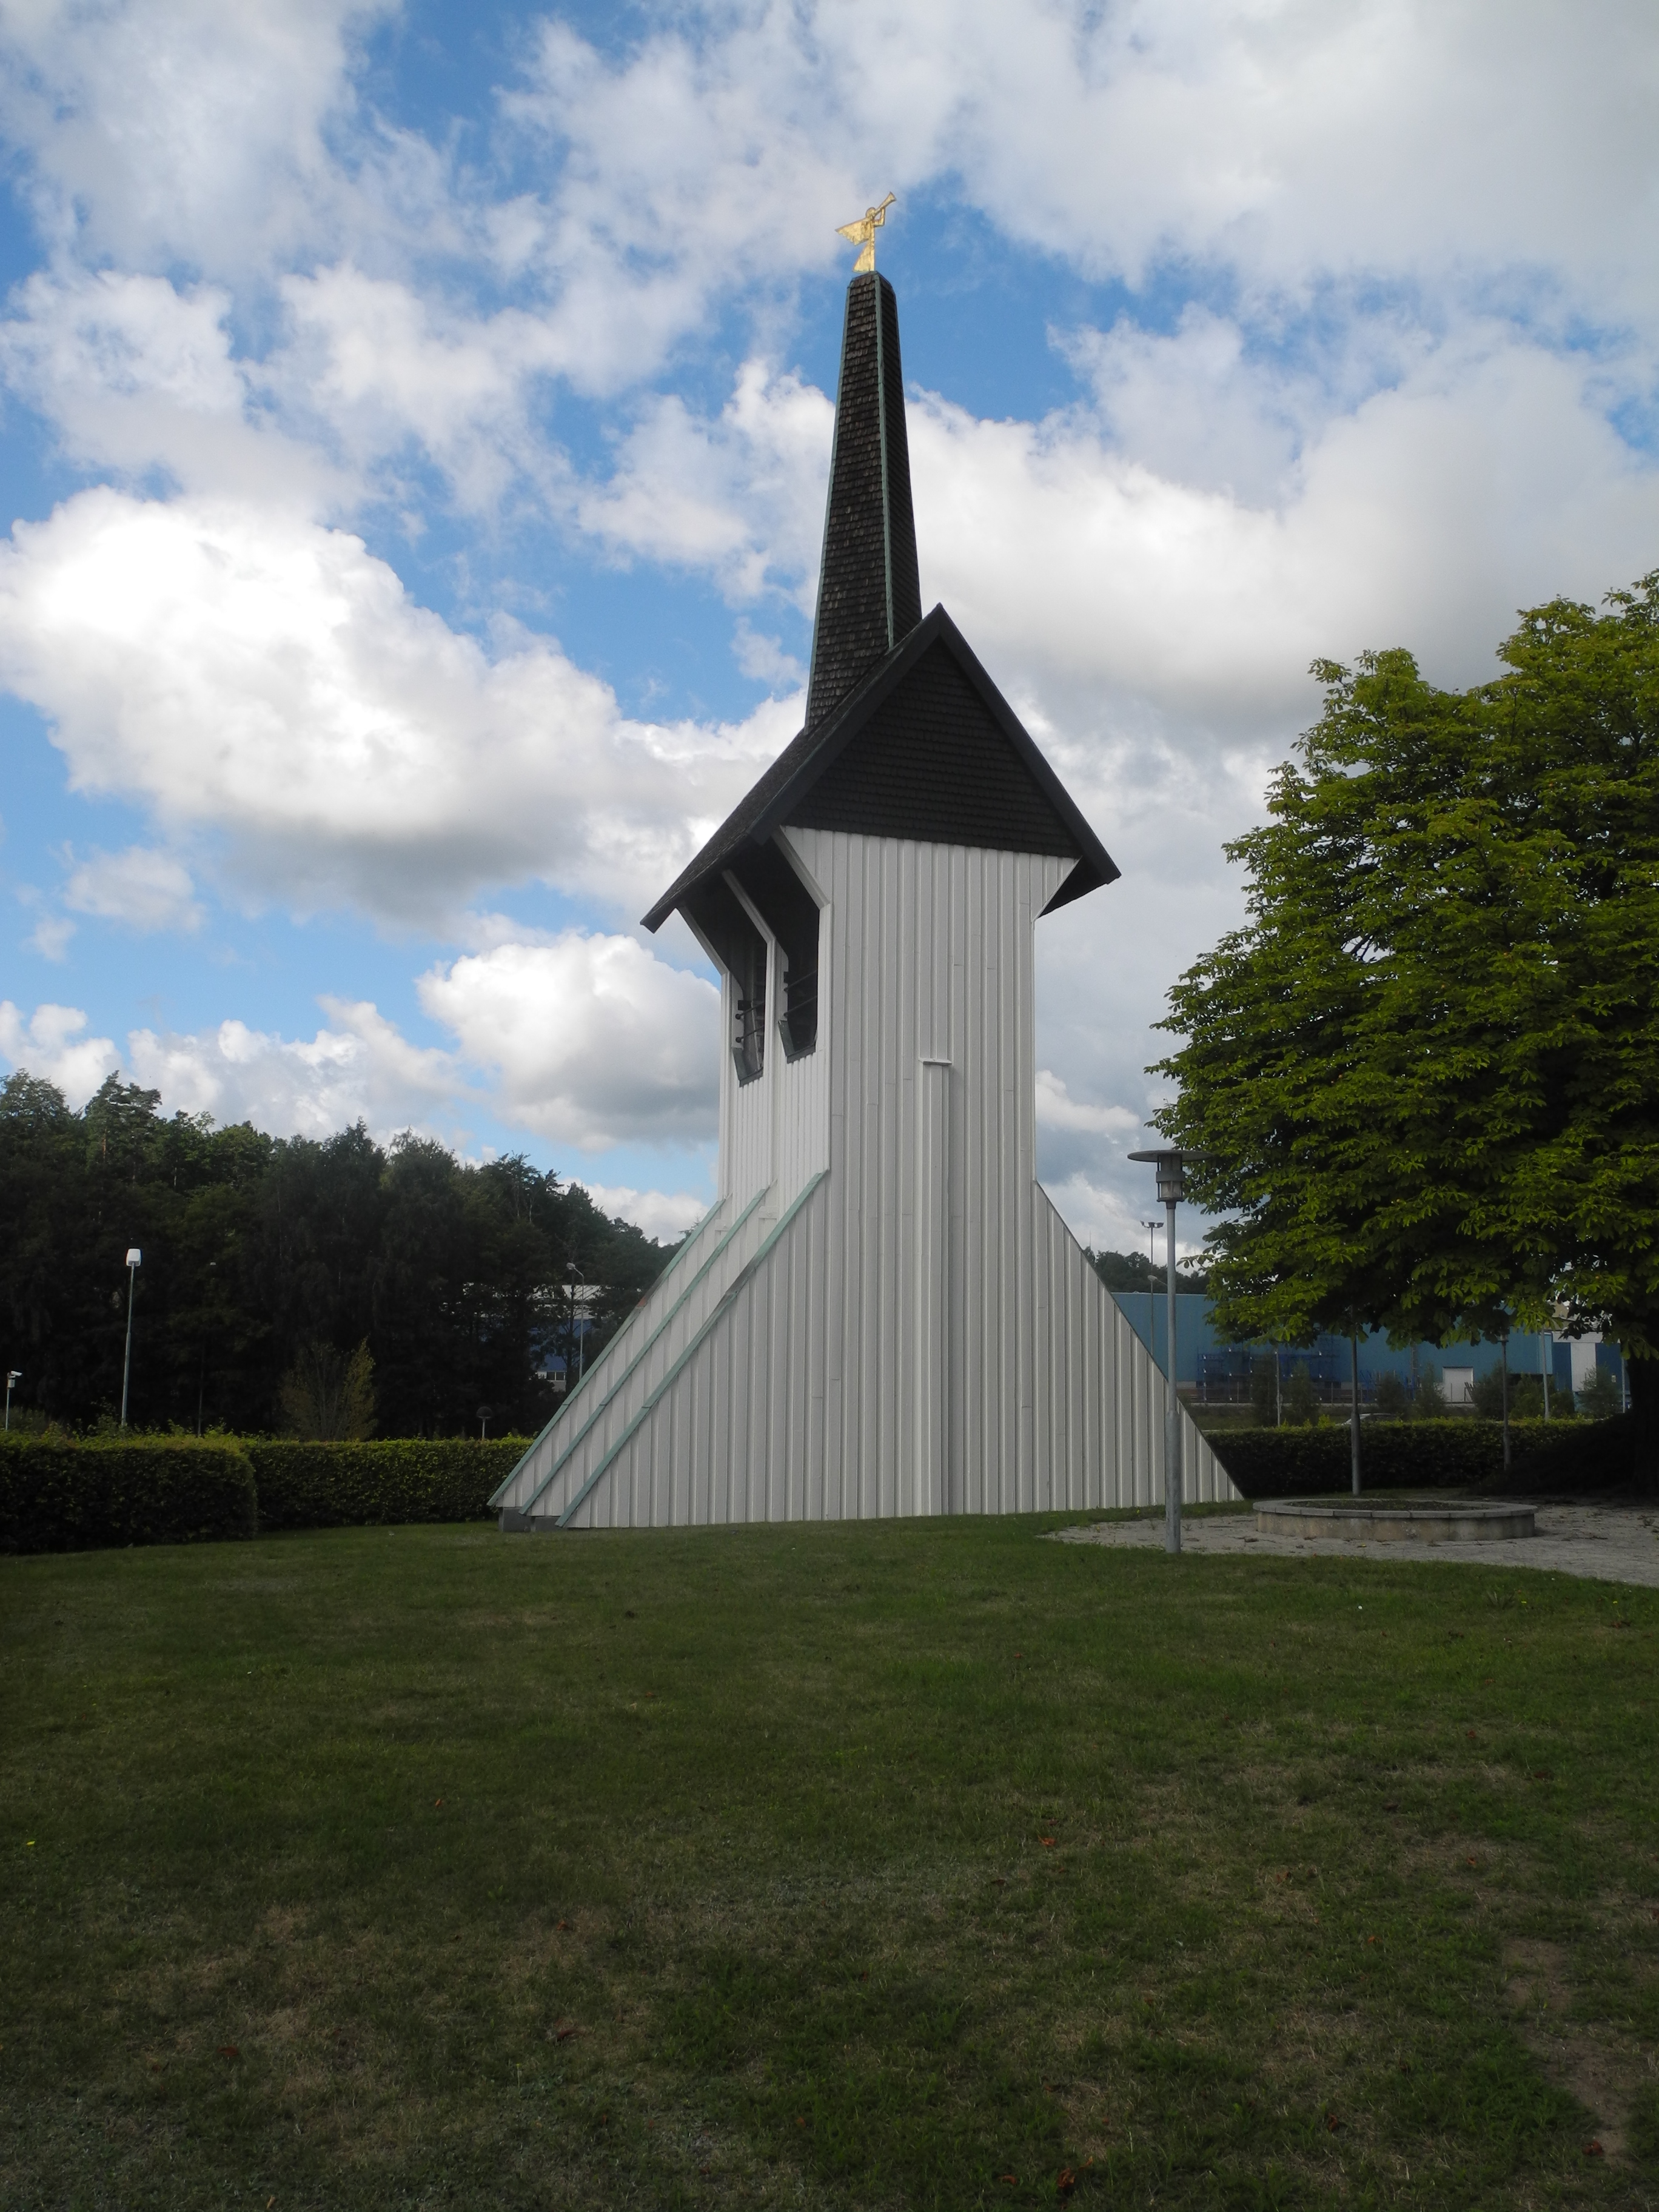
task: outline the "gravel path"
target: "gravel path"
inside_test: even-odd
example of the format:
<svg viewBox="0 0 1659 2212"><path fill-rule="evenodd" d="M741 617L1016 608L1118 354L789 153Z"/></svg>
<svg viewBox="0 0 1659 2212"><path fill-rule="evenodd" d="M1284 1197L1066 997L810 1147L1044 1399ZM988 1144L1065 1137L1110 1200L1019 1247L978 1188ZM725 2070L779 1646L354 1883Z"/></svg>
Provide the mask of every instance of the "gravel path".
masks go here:
<svg viewBox="0 0 1659 2212"><path fill-rule="evenodd" d="M1659 1508L1583 1503L1537 1503L1535 1535L1529 1539L1430 1543L1396 1540L1370 1542L1258 1531L1254 1514L1231 1513L1187 1518L1183 1525L1183 1549L1200 1556L1255 1554L1400 1559L1471 1564L1492 1568L1522 1567L1659 1588ZM1056 1540L1161 1551L1164 1522L1157 1517L1103 1522L1057 1532Z"/></svg>

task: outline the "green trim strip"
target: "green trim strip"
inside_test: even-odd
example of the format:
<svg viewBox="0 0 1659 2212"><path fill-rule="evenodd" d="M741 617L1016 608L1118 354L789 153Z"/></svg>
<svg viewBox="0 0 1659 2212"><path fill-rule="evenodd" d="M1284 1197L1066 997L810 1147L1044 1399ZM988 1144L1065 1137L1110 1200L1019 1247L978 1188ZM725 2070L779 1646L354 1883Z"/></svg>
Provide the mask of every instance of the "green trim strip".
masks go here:
<svg viewBox="0 0 1659 2212"><path fill-rule="evenodd" d="M557 1528L565 1528L602 1479L653 1413L683 1371L722 1320L820 1185L827 1180L828 1170L820 1170L793 1200L752 1257L739 1272L714 1310L615 1444L594 1468L556 1522Z"/></svg>
<svg viewBox="0 0 1659 2212"><path fill-rule="evenodd" d="M567 1396L487 1504L491 1510L495 1509L526 1464L580 1395L603 1370L617 1346L623 1342L649 1297L670 1279L702 1239L727 1201L723 1198L717 1200L682 1242L655 1282L596 1360L593 1369L586 1370L575 1389Z"/></svg>
<svg viewBox="0 0 1659 2212"><path fill-rule="evenodd" d="M623 1389L744 1228L767 1194L763 1188L754 1196L713 1249L622 1372L615 1379L590 1418L560 1449L535 1489L517 1510L528 1515L591 1433Z"/></svg>

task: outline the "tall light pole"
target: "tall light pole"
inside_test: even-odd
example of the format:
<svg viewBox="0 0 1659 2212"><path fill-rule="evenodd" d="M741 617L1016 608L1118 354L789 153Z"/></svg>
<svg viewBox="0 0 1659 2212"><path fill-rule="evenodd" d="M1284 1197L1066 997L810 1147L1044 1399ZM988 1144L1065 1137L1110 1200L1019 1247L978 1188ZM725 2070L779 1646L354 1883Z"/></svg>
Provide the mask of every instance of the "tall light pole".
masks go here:
<svg viewBox="0 0 1659 2212"><path fill-rule="evenodd" d="M5 1391L4 1426L6 1433L9 1431L9 1413L12 1394L15 1385L23 1378L21 1370L8 1370L6 1375Z"/></svg>
<svg viewBox="0 0 1659 2212"><path fill-rule="evenodd" d="M133 1306L137 1270L142 1263L142 1253L140 1248L128 1248L125 1262L129 1268L130 1284L120 1420L120 1428L124 1432L127 1426L127 1419L132 1331Z"/></svg>
<svg viewBox="0 0 1659 2212"><path fill-rule="evenodd" d="M585 1369L585 1329L579 1334L579 1321L577 1312L577 1291L580 1284L580 1273L578 1262L573 1258L568 1265L573 1348L576 1350L578 1360L578 1388L581 1381Z"/></svg>
<svg viewBox="0 0 1659 2212"><path fill-rule="evenodd" d="M1543 1418L1547 1424L1551 1418L1550 1389L1553 1349L1553 1332L1546 1330L1540 1334L1540 1370L1543 1386Z"/></svg>
<svg viewBox="0 0 1659 2212"><path fill-rule="evenodd" d="M1184 1192L1184 1164L1188 1156L1176 1148L1132 1152L1130 1160L1154 1164L1158 1196L1165 1206L1167 1281L1167 1331L1168 1382L1166 1412L1165 1552L1174 1556L1181 1552L1182 1487L1180 1406L1177 1390L1176 1212Z"/></svg>

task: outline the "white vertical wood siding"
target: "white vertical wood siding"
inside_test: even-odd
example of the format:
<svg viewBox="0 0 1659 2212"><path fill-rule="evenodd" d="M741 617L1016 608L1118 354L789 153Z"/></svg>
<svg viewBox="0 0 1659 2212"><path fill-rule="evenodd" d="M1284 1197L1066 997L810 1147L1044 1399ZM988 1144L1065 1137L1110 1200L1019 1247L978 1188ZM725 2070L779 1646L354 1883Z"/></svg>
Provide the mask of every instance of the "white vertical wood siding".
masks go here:
<svg viewBox="0 0 1659 2212"><path fill-rule="evenodd" d="M778 991L769 1001L763 1075L739 1085L729 1049L721 1052L721 1201L496 1496L507 1525L624 1526L1158 1504L1164 1498L1164 1378L1035 1178L1034 926L1069 865L1054 858L794 830L787 837L823 904L817 1049L789 1063L777 1033ZM1188 1416L1183 1415L1183 1492L1197 1501L1237 1495ZM729 978L721 999L728 1047L734 1013Z"/></svg>

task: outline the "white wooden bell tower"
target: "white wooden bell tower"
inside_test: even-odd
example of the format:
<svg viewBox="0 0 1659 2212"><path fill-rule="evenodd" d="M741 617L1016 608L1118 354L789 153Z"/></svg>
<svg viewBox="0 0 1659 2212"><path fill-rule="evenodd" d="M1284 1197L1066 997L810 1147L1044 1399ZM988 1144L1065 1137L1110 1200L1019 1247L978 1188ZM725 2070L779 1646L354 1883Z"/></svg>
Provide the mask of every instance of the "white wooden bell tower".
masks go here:
<svg viewBox="0 0 1659 2212"><path fill-rule="evenodd" d="M645 919L649 928L681 912L722 977L719 1197L714 1206L496 1495L504 1528L1042 1510L1161 1502L1164 1471L1164 1379L1036 1179L1034 932L1040 915L1114 880L1116 866L942 606L922 615L909 483L896 303L887 280L871 270L849 285L806 725ZM1234 1494L1189 1419L1182 1453L1188 1498Z"/></svg>

